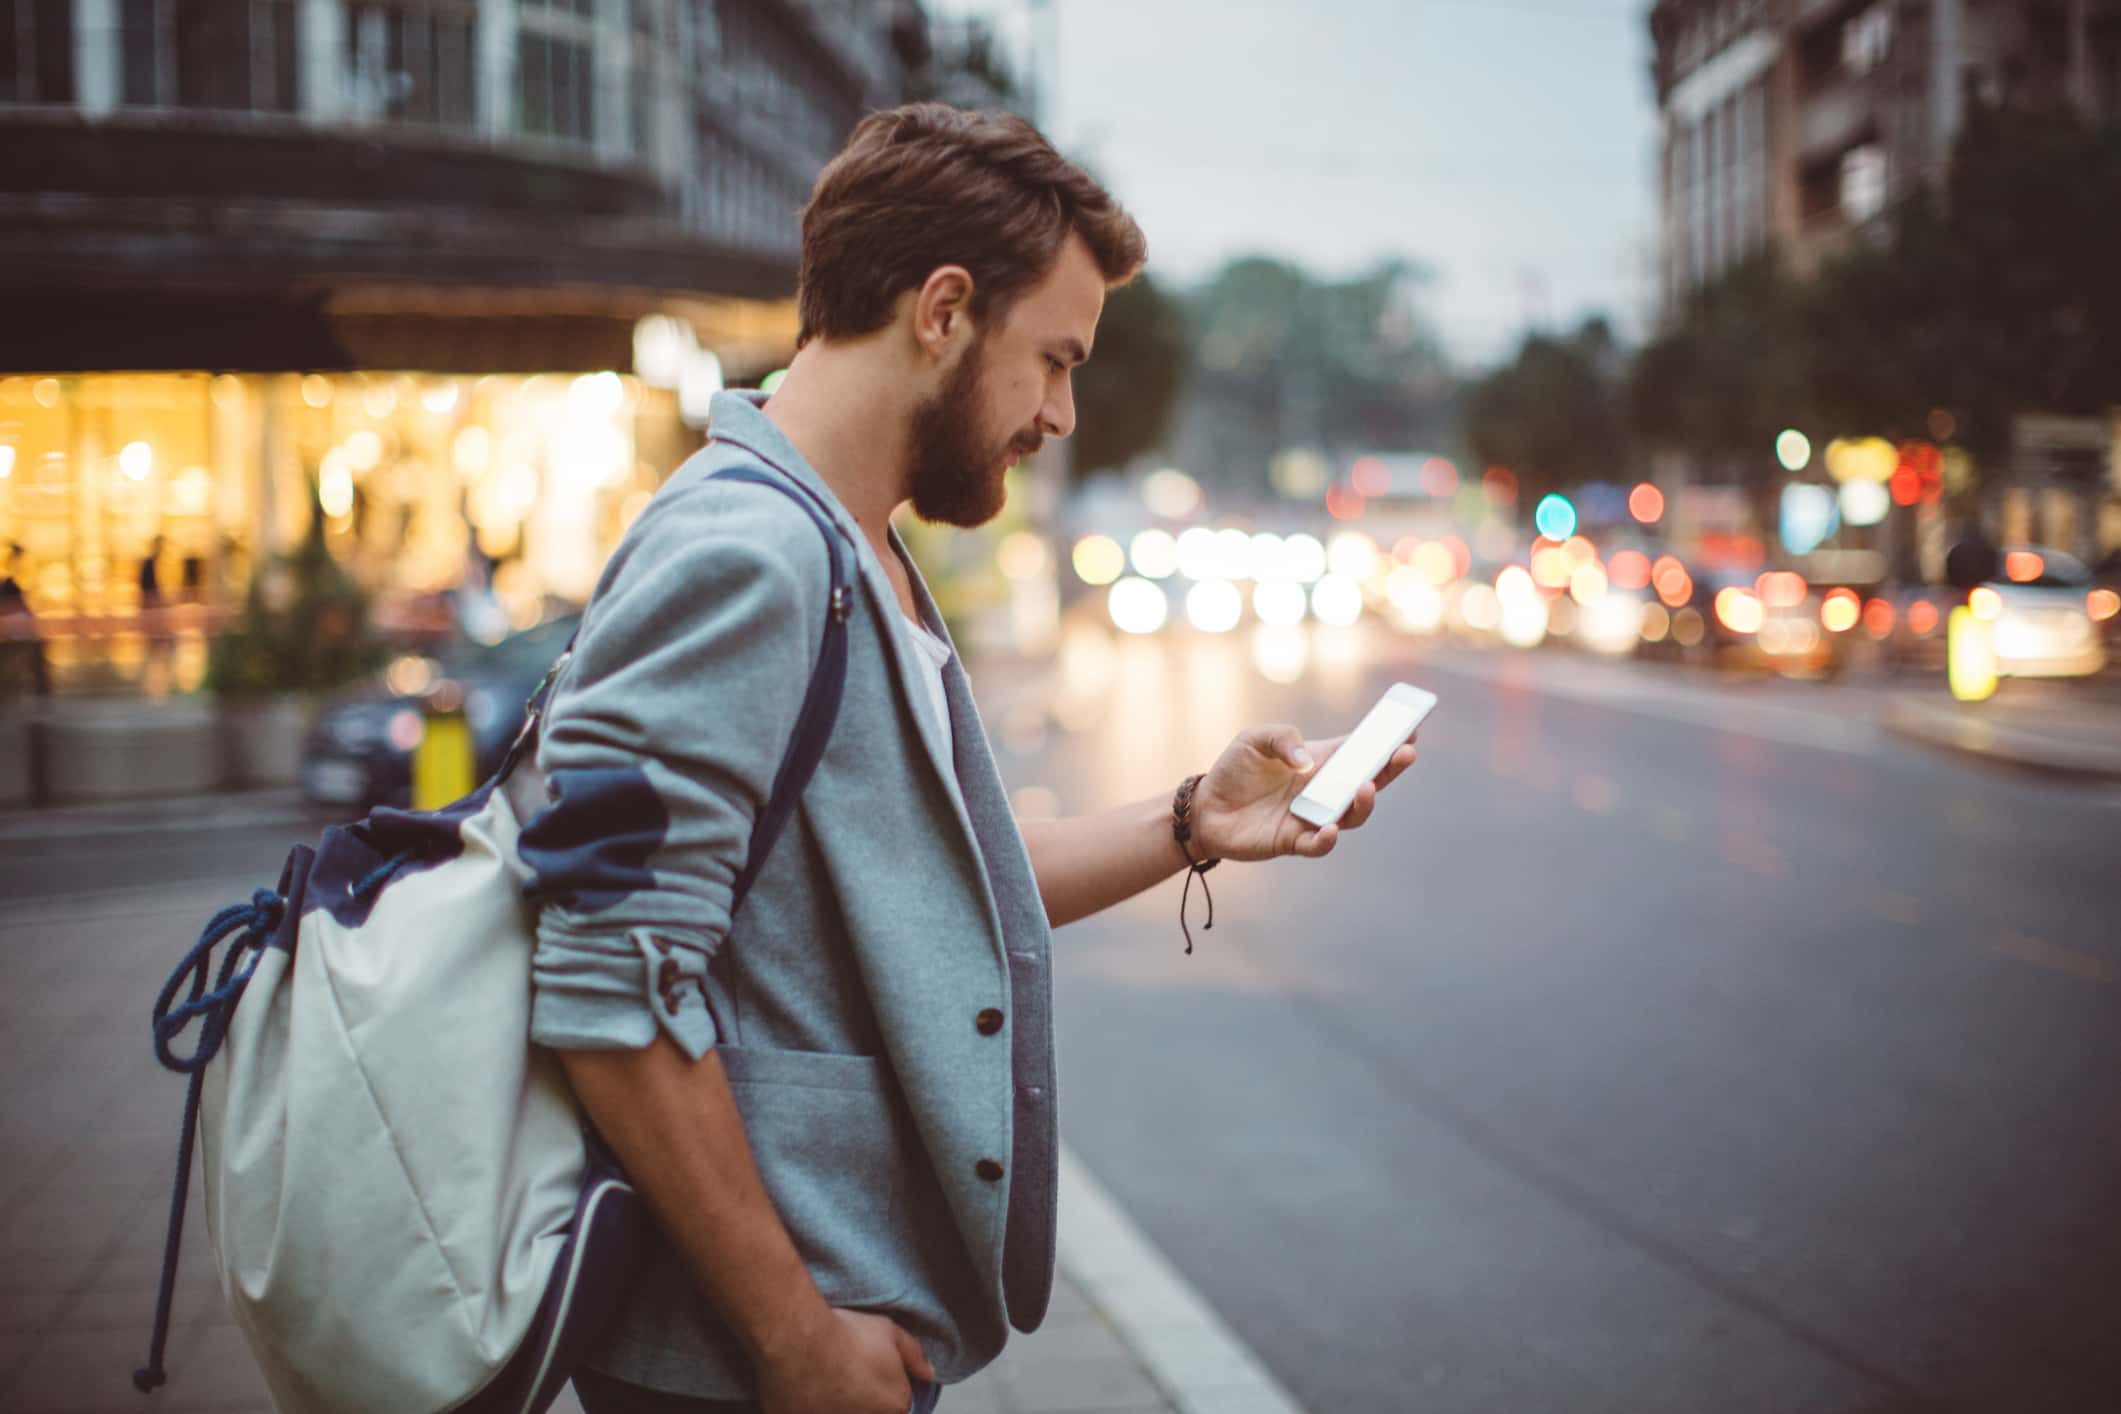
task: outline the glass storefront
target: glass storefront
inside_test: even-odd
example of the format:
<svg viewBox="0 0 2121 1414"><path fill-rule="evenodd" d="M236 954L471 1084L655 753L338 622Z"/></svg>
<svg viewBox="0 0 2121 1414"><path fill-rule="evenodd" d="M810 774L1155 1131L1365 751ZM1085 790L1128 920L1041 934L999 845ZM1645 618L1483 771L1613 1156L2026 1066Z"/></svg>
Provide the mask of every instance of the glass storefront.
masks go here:
<svg viewBox="0 0 2121 1414"><path fill-rule="evenodd" d="M205 373L67 374L0 378L0 552L32 611L55 692L186 692L202 684L208 637L235 621L255 566L298 545L319 507L332 554L373 593L376 628L408 642L436 639L467 621L459 593L489 587L498 613L468 621L487 634L536 622L558 606L583 601L624 527L699 439L680 423L675 395L616 372L469 377L409 373L214 375Z"/></svg>

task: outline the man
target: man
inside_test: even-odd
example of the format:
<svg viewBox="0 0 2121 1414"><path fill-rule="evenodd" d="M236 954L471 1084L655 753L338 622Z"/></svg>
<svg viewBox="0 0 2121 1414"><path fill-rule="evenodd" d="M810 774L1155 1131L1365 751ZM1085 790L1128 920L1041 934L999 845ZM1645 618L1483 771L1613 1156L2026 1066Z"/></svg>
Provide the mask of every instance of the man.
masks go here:
<svg viewBox="0 0 2121 1414"><path fill-rule="evenodd" d="M903 502L929 520L977 526L1002 507L1004 468L1074 428L1070 370L1090 356L1106 291L1139 271L1146 247L1132 219L1020 118L922 105L869 116L819 179L802 219L799 352L772 399L725 393L712 406L712 444L671 478L621 541L592 599L537 756L551 803L524 832L541 879L533 1037L559 1051L580 1103L656 1214L664 1239L576 1384L588 1411L762 1410L769 1414L926 1414L941 1384L963 1380L1042 1320L1053 1276L1055 1141L1048 930L1129 897L1187 865L1168 797L1078 819L1015 825L942 621L888 520ZM825 543L802 509L772 489L708 476L737 466L764 469L822 493L863 567L850 617L846 692L825 757L739 915L730 894L823 640L829 565ZM1327 748L1283 726L1244 732L1191 795L1191 847L1197 859L1324 855L1413 756L1406 745L1340 824L1313 830L1286 808Z"/></svg>

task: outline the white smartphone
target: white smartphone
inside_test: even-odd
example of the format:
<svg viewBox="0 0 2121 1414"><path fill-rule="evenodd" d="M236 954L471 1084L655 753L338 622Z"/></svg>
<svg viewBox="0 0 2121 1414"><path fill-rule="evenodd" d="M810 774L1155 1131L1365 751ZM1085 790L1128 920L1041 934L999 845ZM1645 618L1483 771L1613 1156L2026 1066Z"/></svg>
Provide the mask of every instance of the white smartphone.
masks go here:
<svg viewBox="0 0 2121 1414"><path fill-rule="evenodd" d="M1320 826L1338 821L1352 803L1359 786L1382 770L1395 750L1406 741L1437 704L1436 694L1402 682L1391 686L1292 802L1290 811L1302 820Z"/></svg>

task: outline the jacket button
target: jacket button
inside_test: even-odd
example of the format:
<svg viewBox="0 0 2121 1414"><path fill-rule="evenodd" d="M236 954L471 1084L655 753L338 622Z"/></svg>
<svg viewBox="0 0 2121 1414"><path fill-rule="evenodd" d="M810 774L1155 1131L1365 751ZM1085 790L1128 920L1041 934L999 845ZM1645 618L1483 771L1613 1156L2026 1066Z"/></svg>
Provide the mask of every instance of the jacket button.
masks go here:
<svg viewBox="0 0 2121 1414"><path fill-rule="evenodd" d="M980 1034L991 1036L1000 1031L1004 1023L1004 1013L998 1009L988 1008L977 1014L976 1027Z"/></svg>
<svg viewBox="0 0 2121 1414"><path fill-rule="evenodd" d="M1001 1164L991 1159L980 1159L975 1166L978 1177L987 1182L995 1182L1000 1180L1004 1175L1005 1170Z"/></svg>

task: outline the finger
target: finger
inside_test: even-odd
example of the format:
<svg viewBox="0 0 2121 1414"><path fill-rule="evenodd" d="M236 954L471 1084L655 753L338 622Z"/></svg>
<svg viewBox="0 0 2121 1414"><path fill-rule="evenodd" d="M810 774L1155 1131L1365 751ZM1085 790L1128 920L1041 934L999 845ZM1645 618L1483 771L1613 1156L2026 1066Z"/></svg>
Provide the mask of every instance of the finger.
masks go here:
<svg viewBox="0 0 2121 1414"><path fill-rule="evenodd" d="M932 1381L934 1377L934 1370L919 1342L894 1322L892 1329L905 1369L920 1379Z"/></svg>
<svg viewBox="0 0 2121 1414"><path fill-rule="evenodd" d="M1296 852L1303 857L1320 858L1331 852L1338 838L1340 827L1336 824L1329 824L1299 837L1296 843Z"/></svg>
<svg viewBox="0 0 2121 1414"><path fill-rule="evenodd" d="M1339 823L1344 830L1358 828L1368 819L1374 809L1377 793L1377 785L1366 781L1357 790L1355 797Z"/></svg>
<svg viewBox="0 0 2121 1414"><path fill-rule="evenodd" d="M1271 729L1268 744L1270 753L1294 769L1304 771L1311 769L1316 760L1310 752L1300 729L1293 726L1279 726Z"/></svg>
<svg viewBox="0 0 2121 1414"><path fill-rule="evenodd" d="M1417 758L1416 748L1410 743L1395 750L1384 768L1376 778L1376 784L1381 788L1388 785L1407 769Z"/></svg>

